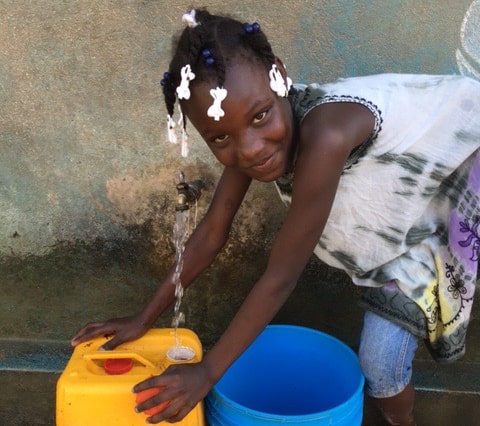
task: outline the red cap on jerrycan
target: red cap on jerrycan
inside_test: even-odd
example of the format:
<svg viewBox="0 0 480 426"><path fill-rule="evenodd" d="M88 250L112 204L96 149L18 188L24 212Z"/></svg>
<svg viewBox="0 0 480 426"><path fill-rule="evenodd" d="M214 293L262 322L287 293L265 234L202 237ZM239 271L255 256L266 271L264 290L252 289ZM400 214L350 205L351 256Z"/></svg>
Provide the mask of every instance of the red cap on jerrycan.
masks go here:
<svg viewBox="0 0 480 426"><path fill-rule="evenodd" d="M129 358L121 358L117 359L109 359L105 360L104 365L104 369L107 374L112 375L121 375L129 372L133 367L133 360Z"/></svg>
<svg viewBox="0 0 480 426"><path fill-rule="evenodd" d="M140 392L136 394L136 403L139 404L156 395L163 391L165 387L152 387L154 388L149 388ZM152 416L164 410L168 405L170 401L165 401L161 403L142 412L146 414Z"/></svg>

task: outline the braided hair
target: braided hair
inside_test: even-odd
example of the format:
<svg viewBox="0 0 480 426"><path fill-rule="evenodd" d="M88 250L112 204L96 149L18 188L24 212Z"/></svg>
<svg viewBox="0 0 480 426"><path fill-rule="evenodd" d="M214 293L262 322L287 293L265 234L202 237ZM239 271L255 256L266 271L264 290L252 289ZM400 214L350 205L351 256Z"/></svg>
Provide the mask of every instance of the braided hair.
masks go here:
<svg viewBox="0 0 480 426"><path fill-rule="evenodd" d="M181 68L189 64L195 76L194 84L201 82L216 82L218 87L223 87L227 65L234 59L240 55L246 59L263 63L268 71L274 63L276 59L269 42L257 23L251 25L242 23L229 17L213 15L204 9L193 10L197 25L185 27L178 39L174 41L173 49L174 53L167 73L162 81L163 93L167 111L169 116L173 117L176 98L176 89L179 85L181 80ZM186 125L186 117L182 117L184 129Z"/></svg>

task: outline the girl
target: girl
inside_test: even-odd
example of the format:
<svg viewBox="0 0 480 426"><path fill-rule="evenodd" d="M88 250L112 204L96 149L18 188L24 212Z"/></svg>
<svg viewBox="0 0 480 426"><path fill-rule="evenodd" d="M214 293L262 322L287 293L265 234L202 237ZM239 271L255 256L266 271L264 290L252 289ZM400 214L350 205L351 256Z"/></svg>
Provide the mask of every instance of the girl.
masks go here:
<svg viewBox="0 0 480 426"><path fill-rule="evenodd" d="M291 82L258 24L244 24L232 19L194 10L183 16L188 25L179 39L170 66L162 81L168 115L169 135L174 137L173 117L175 100L179 100L185 127L187 117L225 167L208 211L187 242L181 282L187 287L212 262L227 241L231 224L252 179L275 183L283 201L290 207L273 246L266 269L219 340L199 364L176 366L135 386L135 393L151 387L165 387L165 391L137 406L139 412L168 400L169 406L147 420L152 423L180 420L202 399L226 370L268 324L291 293L313 250L327 264L347 271L355 284L368 287L362 303L367 308L359 353L366 380L366 392L376 400L389 424L414 425L413 405L414 393L411 381L412 362L419 337L425 338L437 360L453 360L463 355L466 329L472 304L480 238L477 232L480 209L478 190L480 186L480 83L460 76L382 75L342 80L332 84L289 87ZM116 334L103 348L108 349L141 336L173 301L172 273L165 279L144 311L126 318L88 324L71 340L73 345L106 333ZM184 151L186 147L186 126L183 130Z"/></svg>

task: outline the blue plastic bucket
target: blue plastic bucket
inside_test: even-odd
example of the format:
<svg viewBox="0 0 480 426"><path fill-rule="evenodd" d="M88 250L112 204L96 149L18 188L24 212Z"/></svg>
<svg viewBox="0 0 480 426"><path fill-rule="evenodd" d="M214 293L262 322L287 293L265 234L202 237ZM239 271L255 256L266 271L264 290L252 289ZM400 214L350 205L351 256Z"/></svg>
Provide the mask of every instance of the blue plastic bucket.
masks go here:
<svg viewBox="0 0 480 426"><path fill-rule="evenodd" d="M337 339L319 331L303 327L284 325L273 325L268 327L228 370L208 395L205 402L207 419L210 426L235 426L283 424L345 426L361 426L363 410L363 391L364 379L357 356L350 348Z"/></svg>

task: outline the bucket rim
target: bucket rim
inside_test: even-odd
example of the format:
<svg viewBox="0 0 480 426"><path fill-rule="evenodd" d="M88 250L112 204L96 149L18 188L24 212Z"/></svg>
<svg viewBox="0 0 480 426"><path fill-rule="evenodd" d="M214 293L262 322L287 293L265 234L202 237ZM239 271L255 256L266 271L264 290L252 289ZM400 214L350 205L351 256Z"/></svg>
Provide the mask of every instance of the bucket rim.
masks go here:
<svg viewBox="0 0 480 426"><path fill-rule="evenodd" d="M324 338L328 339L337 343L355 360L359 368L359 381L354 391L351 395L349 399L325 411L302 414L281 414L284 423L296 422L304 420L306 422L314 420L325 419L333 416L338 412L345 412L346 406L351 405L352 401L359 399L361 393L363 402L363 394L365 379L356 354L350 347L337 338L319 330L303 326L288 324L268 324L265 328L257 337L266 332L284 330L290 329L312 334L320 335ZM215 384L212 389L206 397L207 403L215 405L215 401L222 401L222 404L226 405L238 413L248 413L260 419L272 419L279 416L272 413L267 413L250 408L236 402L226 396L223 392L218 389L218 385L221 380Z"/></svg>

